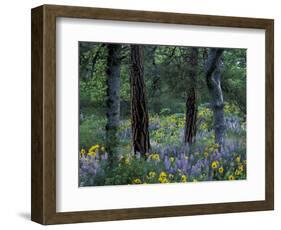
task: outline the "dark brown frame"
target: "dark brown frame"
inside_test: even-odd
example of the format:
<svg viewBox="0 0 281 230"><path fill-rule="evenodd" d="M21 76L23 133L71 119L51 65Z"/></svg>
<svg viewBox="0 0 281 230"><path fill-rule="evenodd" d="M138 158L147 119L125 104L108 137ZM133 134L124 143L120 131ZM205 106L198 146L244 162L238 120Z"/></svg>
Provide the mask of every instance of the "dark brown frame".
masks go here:
<svg viewBox="0 0 281 230"><path fill-rule="evenodd" d="M169 13L95 8L51 5L45 5L32 9L32 160L32 178L31 220L43 224L52 224L99 221L163 217L206 214L224 213L265 210L274 210L274 72L274 21L270 19L263 19L217 16ZM111 20L157 23L165 23L212 26L264 29L266 38L266 70L265 74L266 80L266 164L266 181L265 191L266 197L264 201L257 201L226 203L191 205L156 207L93 211L65 212L60 213L56 212L56 17L64 17Z"/></svg>

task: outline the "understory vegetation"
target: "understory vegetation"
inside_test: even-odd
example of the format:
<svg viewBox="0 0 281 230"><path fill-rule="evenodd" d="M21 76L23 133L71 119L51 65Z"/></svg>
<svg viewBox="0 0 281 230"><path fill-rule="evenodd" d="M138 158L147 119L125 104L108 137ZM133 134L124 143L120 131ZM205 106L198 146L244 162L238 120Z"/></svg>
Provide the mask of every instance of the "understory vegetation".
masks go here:
<svg viewBox="0 0 281 230"><path fill-rule="evenodd" d="M81 125L80 139L83 144L80 151L80 186L133 184L187 182L192 182L218 180L234 180L246 178L246 124L240 117L237 107L233 106L226 105L225 108L227 131L225 141L225 147L220 150L218 144L214 144L215 140L214 132L212 129L212 114L210 108L202 107L199 109L198 130L196 138L196 142L192 147L182 145L184 129L184 114L160 115L156 115L150 118L151 149L146 158L142 158L139 154L133 155L130 142L131 136L130 120L122 120L118 134L121 140L119 148L120 153L118 166L113 170L109 169L108 158L108 154L105 150L105 119L97 119L89 118L84 120ZM94 133L100 134L93 137Z"/></svg>

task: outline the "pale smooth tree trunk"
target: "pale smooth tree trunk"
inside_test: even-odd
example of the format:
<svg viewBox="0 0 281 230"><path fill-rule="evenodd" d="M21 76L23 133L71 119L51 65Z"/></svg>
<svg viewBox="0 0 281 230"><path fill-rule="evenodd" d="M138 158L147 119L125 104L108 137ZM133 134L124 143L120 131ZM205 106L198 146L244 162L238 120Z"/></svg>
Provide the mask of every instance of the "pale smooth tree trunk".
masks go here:
<svg viewBox="0 0 281 230"><path fill-rule="evenodd" d="M225 130L224 111L224 105L223 94L221 86L221 67L222 63L221 58L223 51L223 49L215 48L211 48L209 53L208 58L206 65L206 78L207 84L211 99L211 104L213 112L214 120L215 141L221 146L223 145L224 141Z"/></svg>
<svg viewBox="0 0 281 230"><path fill-rule="evenodd" d="M121 45L115 44L107 44L108 54L107 59L106 82L107 86L106 109L106 114L107 118L106 129L106 148L109 155L109 160L112 164L117 161L118 156L117 154L118 138L117 134L119 125L120 117L120 78L121 56L120 58L121 50Z"/></svg>

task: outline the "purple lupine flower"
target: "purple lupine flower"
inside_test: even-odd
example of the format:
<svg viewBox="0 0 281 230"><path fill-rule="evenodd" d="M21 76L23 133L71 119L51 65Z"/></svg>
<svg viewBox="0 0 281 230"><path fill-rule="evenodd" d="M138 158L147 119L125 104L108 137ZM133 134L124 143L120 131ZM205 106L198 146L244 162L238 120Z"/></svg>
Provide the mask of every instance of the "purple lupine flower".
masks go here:
<svg viewBox="0 0 281 230"><path fill-rule="evenodd" d="M101 159L102 161L106 161L108 158L108 153L106 151L105 153L101 155Z"/></svg>
<svg viewBox="0 0 281 230"><path fill-rule="evenodd" d="M89 168L89 171L88 172L92 174L94 176L96 173L96 169L94 168Z"/></svg>
<svg viewBox="0 0 281 230"><path fill-rule="evenodd" d="M88 164L83 164L81 167L81 168L84 172L88 172L90 168Z"/></svg>
<svg viewBox="0 0 281 230"><path fill-rule="evenodd" d="M177 164L175 164L178 169L181 169L182 168L182 164L180 160L178 159L176 159L175 163Z"/></svg>
<svg viewBox="0 0 281 230"><path fill-rule="evenodd" d="M93 162L93 166L95 169L99 168L99 165L97 161L95 159Z"/></svg>
<svg viewBox="0 0 281 230"><path fill-rule="evenodd" d="M166 170L169 170L171 166L171 163L167 157L165 157L164 163Z"/></svg>

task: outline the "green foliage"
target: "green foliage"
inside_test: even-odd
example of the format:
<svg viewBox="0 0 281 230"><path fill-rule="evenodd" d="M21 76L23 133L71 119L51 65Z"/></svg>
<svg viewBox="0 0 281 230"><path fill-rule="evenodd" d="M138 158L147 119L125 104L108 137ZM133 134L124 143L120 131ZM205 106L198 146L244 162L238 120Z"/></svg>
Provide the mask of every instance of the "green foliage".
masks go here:
<svg viewBox="0 0 281 230"><path fill-rule="evenodd" d="M224 94L225 99L230 102L235 104L239 107L240 111L246 115L246 49L233 49L231 50L225 50L223 58L225 62L222 77L223 75L222 82L222 86Z"/></svg>
<svg viewBox="0 0 281 230"><path fill-rule="evenodd" d="M177 113L183 113L185 109L186 92L190 84L193 84L187 76L190 66L187 65L191 51L188 47L156 46L151 46L145 46L144 68L146 88L149 112L151 114L158 114L165 109L170 109L170 114ZM95 114L96 110L98 114L101 114L105 106L106 86L106 61L107 55L105 45L98 43L88 43L80 42L80 111L89 115ZM222 87L225 100L235 104L245 116L246 112L246 49L225 49L223 56ZM121 116L125 118L130 115L130 88L129 51L127 45L123 45L122 52L123 57L121 68L121 86L120 90L121 108ZM209 95L204 76L204 65L205 61L204 52L207 48L199 48L199 54L198 67L196 79L197 83L197 100L199 105L204 104L209 102ZM95 106L95 112L86 108ZM93 65L93 59L98 56L94 66Z"/></svg>
<svg viewBox="0 0 281 230"><path fill-rule="evenodd" d="M165 145L179 145L182 141L181 137L182 135L182 131L184 127L184 114L173 114L171 115L160 115L162 116L155 115L150 117L150 137L152 145L160 145L158 144Z"/></svg>
<svg viewBox="0 0 281 230"><path fill-rule="evenodd" d="M99 143L104 144L105 142L105 131L106 119L101 117L91 117L81 122L79 130L79 138L80 148L84 147L88 148L89 147L94 143Z"/></svg>
<svg viewBox="0 0 281 230"><path fill-rule="evenodd" d="M79 74L80 72L79 81L79 91L80 113L84 113L86 115L92 115L93 113L92 109L89 110L88 108L94 108L97 113L102 113L105 106L105 101L104 99L106 95L106 77L105 72L106 68L106 64L105 60L106 52L103 46L99 44L92 43L88 43L80 42L79 50L80 54L80 59ZM97 57L95 62L92 60Z"/></svg>
<svg viewBox="0 0 281 230"><path fill-rule="evenodd" d="M162 115L169 115L171 113L171 109L169 108L165 108L161 109L161 110L159 114Z"/></svg>

